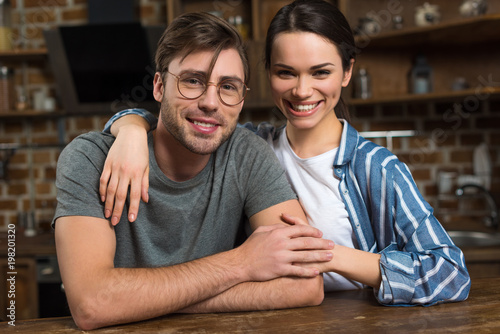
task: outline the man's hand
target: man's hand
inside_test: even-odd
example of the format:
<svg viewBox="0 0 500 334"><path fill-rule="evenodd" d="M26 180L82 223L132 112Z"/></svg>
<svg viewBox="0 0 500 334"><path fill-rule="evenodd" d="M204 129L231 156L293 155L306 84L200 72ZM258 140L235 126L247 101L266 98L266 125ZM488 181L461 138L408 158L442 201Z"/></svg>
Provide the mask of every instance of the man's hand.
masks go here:
<svg viewBox="0 0 500 334"><path fill-rule="evenodd" d="M309 278L319 275L320 271L313 266L309 267L301 266L300 264L329 262L332 257L331 251L334 246L332 241L321 239L322 232L315 228L304 224L288 226L281 224L258 227L242 245L236 249L241 257L246 277L248 277L248 281L265 281L284 276L291 276Z"/></svg>
<svg viewBox="0 0 500 334"><path fill-rule="evenodd" d="M335 272L345 277L375 288L379 288L381 282L380 259L380 254L372 253L340 245L336 245L331 251L331 261L300 263L296 264L306 269L314 268L322 273L327 272ZM303 219L293 216L283 214L281 219L285 222L291 224L303 224L307 223Z"/></svg>

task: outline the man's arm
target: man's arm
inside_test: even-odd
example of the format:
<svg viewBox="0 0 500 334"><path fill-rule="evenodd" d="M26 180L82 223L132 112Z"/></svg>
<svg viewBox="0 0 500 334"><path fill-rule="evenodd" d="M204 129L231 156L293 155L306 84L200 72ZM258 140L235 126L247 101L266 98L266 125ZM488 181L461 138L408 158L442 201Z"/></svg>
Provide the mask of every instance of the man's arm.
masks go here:
<svg viewBox="0 0 500 334"><path fill-rule="evenodd" d="M322 275L312 277L281 277L263 282L247 282L239 284L213 297L181 310L187 313L222 312L260 310L277 309L319 305L323 300L324 296ZM308 224L302 208L297 200L291 200L273 206L254 215L250 219L250 224L254 230L260 226L264 226L281 221L282 213L292 214L296 217L301 217L302 221L297 220L297 224ZM302 238L294 240L296 249L314 249L315 245L312 238ZM303 258L303 262L313 262L313 258L318 255L310 252L298 252ZM323 251L321 255L321 262L328 262L332 255L331 251ZM280 262L269 254L270 265L274 262L277 267ZM316 270L320 267L320 261L307 268ZM246 262L254 261L251 252ZM331 250L334 246L333 242L329 241ZM304 267L297 264L295 269Z"/></svg>
<svg viewBox="0 0 500 334"><path fill-rule="evenodd" d="M296 267L293 263L303 260L295 239L306 238L313 249L328 249L328 241L319 238L322 232L308 226L295 226L287 227L278 225L261 228L241 246L235 249L186 263L164 268L115 268L113 263L116 246L114 230L106 220L98 218L77 216L66 216L57 219L55 231L58 257L62 277L72 315L77 325L84 330L147 319L174 312L217 295L234 286L247 281L270 280L279 276L296 275L312 277L318 274L316 270ZM310 252L311 261L320 261L324 256L324 252ZM265 256L270 256L279 261L277 265L270 266ZM257 261L246 261L252 254Z"/></svg>

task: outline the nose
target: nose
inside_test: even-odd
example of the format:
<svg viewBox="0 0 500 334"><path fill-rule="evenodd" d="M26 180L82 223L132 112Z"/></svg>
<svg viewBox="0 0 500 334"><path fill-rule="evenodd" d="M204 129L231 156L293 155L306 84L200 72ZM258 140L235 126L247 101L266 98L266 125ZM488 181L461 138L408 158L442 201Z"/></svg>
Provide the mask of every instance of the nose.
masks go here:
<svg viewBox="0 0 500 334"><path fill-rule="evenodd" d="M308 97L312 95L313 89L310 79L307 77L302 76L297 78L297 81L295 86L292 91L293 95L299 98L304 98Z"/></svg>
<svg viewBox="0 0 500 334"><path fill-rule="evenodd" d="M205 91L201 96L199 99L199 108L202 110L211 112L216 111L218 110L219 106L219 98L218 96L216 84L212 83L207 83L207 87Z"/></svg>

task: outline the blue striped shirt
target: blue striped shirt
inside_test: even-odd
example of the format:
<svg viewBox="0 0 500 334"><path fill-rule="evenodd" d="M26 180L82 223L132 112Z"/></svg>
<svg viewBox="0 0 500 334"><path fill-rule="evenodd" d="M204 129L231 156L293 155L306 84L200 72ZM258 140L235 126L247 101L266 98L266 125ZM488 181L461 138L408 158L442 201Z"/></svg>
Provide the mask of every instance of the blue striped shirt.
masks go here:
<svg viewBox="0 0 500 334"><path fill-rule="evenodd" d="M346 121L342 121L344 125L339 149L334 161L334 173L340 181L339 189L360 249L364 251L381 254L380 265L382 280L380 287L374 290L376 299L383 305L409 306L414 305L431 305L441 302L464 301L468 296L471 283L462 252L452 241L442 226L433 214L433 209L422 197L407 166L388 150L365 139L352 127ZM243 125L269 142L277 138L284 128L276 128L266 122L256 127L249 123ZM137 109L120 112L106 124L105 131L109 131L111 122L124 115L132 113L141 115L147 119L152 128L156 127L155 118L145 110Z"/></svg>
<svg viewBox="0 0 500 334"><path fill-rule="evenodd" d="M442 226L433 214L433 209L422 197L407 166L387 149L363 138L352 126L342 120L344 126L339 148L334 161L334 173L340 181L339 188L354 232L361 250L381 254L380 265L382 280L379 289L375 289L375 295L380 304L404 306L417 305L430 305L440 302L466 300L470 289L470 278L466 268L462 251L456 247ZM264 122L257 127L247 124L245 126L270 142L278 138L284 127L278 129Z"/></svg>

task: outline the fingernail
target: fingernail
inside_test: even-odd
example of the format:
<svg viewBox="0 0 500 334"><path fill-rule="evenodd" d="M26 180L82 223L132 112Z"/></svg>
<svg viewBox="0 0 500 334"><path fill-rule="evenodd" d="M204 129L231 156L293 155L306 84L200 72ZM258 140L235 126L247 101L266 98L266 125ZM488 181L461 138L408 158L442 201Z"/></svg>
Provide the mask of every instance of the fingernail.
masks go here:
<svg viewBox="0 0 500 334"><path fill-rule="evenodd" d="M101 196L101 201L104 202L105 202L105 196Z"/></svg>
<svg viewBox="0 0 500 334"><path fill-rule="evenodd" d="M112 220L112 224L114 225L118 224L119 219L118 218L117 216L113 216L111 222Z"/></svg>
<svg viewBox="0 0 500 334"><path fill-rule="evenodd" d="M135 215L133 214L129 214L129 221L132 222L135 220Z"/></svg>
<svg viewBox="0 0 500 334"><path fill-rule="evenodd" d="M146 198L146 202L149 203L149 196L147 193Z"/></svg>
<svg viewBox="0 0 500 334"><path fill-rule="evenodd" d="M335 244L333 241L330 241L329 243L329 247L332 248L334 248Z"/></svg>
<svg viewBox="0 0 500 334"><path fill-rule="evenodd" d="M328 254L327 252L327 257L330 261L332 259L333 255L330 251Z"/></svg>
<svg viewBox="0 0 500 334"><path fill-rule="evenodd" d="M105 210L105 217L108 218L110 217L111 213L111 211L109 210Z"/></svg>

